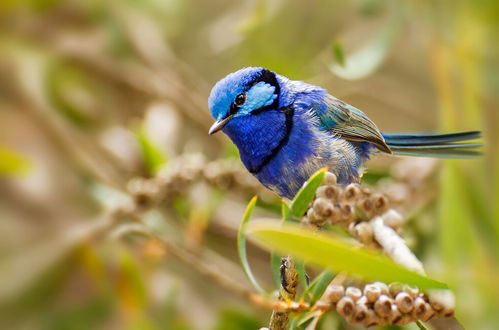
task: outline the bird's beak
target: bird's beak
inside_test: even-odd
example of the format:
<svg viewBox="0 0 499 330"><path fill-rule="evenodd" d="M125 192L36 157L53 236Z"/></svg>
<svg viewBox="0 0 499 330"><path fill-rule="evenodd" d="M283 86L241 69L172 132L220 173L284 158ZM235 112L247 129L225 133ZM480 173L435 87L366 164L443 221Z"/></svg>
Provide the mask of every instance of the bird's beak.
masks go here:
<svg viewBox="0 0 499 330"><path fill-rule="evenodd" d="M211 135L219 131L232 119L232 115L227 117L226 118L215 121L215 122L210 128L208 133Z"/></svg>

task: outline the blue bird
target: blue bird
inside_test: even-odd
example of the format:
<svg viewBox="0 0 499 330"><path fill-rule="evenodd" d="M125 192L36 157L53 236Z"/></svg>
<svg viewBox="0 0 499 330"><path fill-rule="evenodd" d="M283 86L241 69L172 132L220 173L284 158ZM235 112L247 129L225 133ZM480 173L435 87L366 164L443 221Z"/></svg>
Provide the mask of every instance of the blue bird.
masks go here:
<svg viewBox="0 0 499 330"><path fill-rule="evenodd" d="M481 137L478 131L436 135L412 134L382 134L375 124L360 110L332 96L323 88L300 81L294 81L262 67L247 67L228 75L216 83L211 92L208 102L212 115L216 121L210 129L209 135L221 130L238 146L241 159L248 171L254 175L262 184L279 195L291 199L307 179L320 168L327 167L336 174L339 185L359 181L363 163L374 154L387 154L452 158L463 158L476 156L480 153L475 150L480 144L463 142Z"/></svg>

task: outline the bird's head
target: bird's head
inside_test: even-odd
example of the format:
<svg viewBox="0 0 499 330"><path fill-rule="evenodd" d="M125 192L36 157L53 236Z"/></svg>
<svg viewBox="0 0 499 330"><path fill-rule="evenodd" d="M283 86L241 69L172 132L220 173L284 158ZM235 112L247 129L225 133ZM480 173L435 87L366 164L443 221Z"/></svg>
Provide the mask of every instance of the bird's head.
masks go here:
<svg viewBox="0 0 499 330"><path fill-rule="evenodd" d="M209 134L213 134L220 130L233 119L242 116L249 116L270 108L278 109L279 101L280 86L275 73L266 69L259 67L247 67L230 74L216 83L212 90L208 100L211 113L215 120L215 122L209 130Z"/></svg>

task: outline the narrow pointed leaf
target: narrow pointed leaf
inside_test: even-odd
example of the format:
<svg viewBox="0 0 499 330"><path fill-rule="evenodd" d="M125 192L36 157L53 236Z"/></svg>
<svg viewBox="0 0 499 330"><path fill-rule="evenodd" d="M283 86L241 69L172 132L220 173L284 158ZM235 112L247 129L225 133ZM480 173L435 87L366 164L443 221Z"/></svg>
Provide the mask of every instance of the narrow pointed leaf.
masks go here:
<svg viewBox="0 0 499 330"><path fill-rule="evenodd" d="M334 278L334 274L329 270L325 270L315 278L305 291L303 295L306 299L308 297L311 305L315 304L316 300L317 302L323 294L329 284Z"/></svg>
<svg viewBox="0 0 499 330"><path fill-rule="evenodd" d="M283 201L282 200L281 209L281 218L283 222L290 218L290 209L288 205Z"/></svg>
<svg viewBox="0 0 499 330"><path fill-rule="evenodd" d="M312 312L304 313L301 317L297 317L296 328L297 329L303 329L311 323L319 314L319 312L316 311ZM316 327L312 328L315 329L315 328Z"/></svg>
<svg viewBox="0 0 499 330"><path fill-rule="evenodd" d="M331 46L331 50L338 64L342 67L346 66L345 65L345 56L342 45L338 41L334 41Z"/></svg>
<svg viewBox="0 0 499 330"><path fill-rule="evenodd" d="M353 245L335 236L314 232L296 225L290 224L278 225L268 221L255 221L248 228L247 232L258 244L268 249L274 249L284 254L290 254L299 259L337 271L344 271L367 280L389 282L401 282L417 286L424 289L435 288L446 289L447 285L406 269L384 256Z"/></svg>
<svg viewBox="0 0 499 330"><path fill-rule="evenodd" d="M239 229L237 239L237 244L239 257L244 271L250 282L256 290L260 293L266 293L263 289L259 284L254 276L252 272L247 258L246 245L246 227L250 218L255 205L257 201L257 196L254 196L250 201L243 216Z"/></svg>
<svg viewBox="0 0 499 330"><path fill-rule="evenodd" d="M295 260L295 268L297 272L300 284L304 289L308 288L308 281L304 264L301 260Z"/></svg>
<svg viewBox="0 0 499 330"><path fill-rule="evenodd" d="M317 189L322 182L324 178L327 168L323 168L312 175L302 188L298 192L294 198L291 205L291 211L292 215L299 218L303 216L307 209L314 196Z"/></svg>
<svg viewBox="0 0 499 330"><path fill-rule="evenodd" d="M429 330L422 321L418 320L417 322L416 320L416 324L420 330Z"/></svg>
<svg viewBox="0 0 499 330"><path fill-rule="evenodd" d="M368 42L360 48L350 54L345 55L337 43L333 43L332 52L337 62L329 65L330 71L338 77L348 80L357 80L367 77L378 69L387 57L393 40L398 30L400 23L396 18L392 23L383 28L376 34L372 40Z"/></svg>

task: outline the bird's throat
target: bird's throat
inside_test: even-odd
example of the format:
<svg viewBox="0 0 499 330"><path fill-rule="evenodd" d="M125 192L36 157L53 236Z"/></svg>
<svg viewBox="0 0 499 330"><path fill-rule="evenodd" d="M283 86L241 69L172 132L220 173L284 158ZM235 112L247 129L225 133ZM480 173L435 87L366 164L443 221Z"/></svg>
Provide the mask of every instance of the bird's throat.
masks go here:
<svg viewBox="0 0 499 330"><path fill-rule="evenodd" d="M260 164L253 168L249 168L249 170L252 174L256 174L260 172L281 150L285 146L289 139L293 125L293 116L294 112L293 108L291 106L281 109L285 115L285 119L284 134L281 138L278 144L265 156Z"/></svg>
<svg viewBox="0 0 499 330"><path fill-rule="evenodd" d="M239 149L241 159L249 171L253 174L257 174L271 162L279 153L288 141L293 125L293 116L294 112L291 106L277 110L268 110L257 114L236 118L232 121L224 128L224 132L229 136Z"/></svg>

